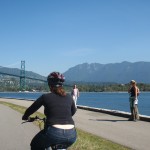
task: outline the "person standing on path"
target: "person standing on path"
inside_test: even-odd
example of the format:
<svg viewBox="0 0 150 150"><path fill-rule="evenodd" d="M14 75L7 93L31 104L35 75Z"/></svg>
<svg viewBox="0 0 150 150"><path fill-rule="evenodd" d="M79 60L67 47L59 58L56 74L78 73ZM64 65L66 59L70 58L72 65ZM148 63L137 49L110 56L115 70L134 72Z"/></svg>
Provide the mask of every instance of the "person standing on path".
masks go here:
<svg viewBox="0 0 150 150"><path fill-rule="evenodd" d="M138 104L138 101L139 89L136 84L136 81L135 80L131 80L130 82L130 86L128 90L128 92L130 95L129 100L130 104L131 118L130 116L129 121L134 121L139 120Z"/></svg>
<svg viewBox="0 0 150 150"><path fill-rule="evenodd" d="M51 92L42 95L26 110L24 116L23 114L22 120L30 120L29 116L36 112L43 104L44 108L44 113L46 117L46 123L45 128L38 133L32 140L30 146L31 144L31 150L44 150L52 145L59 144L64 144L68 147L70 146L76 141L77 135L73 118L72 117L75 113L76 112L76 108L73 100L69 93L68 95L63 88L63 82L65 81L65 77L61 74L58 72L53 72L48 75L47 79L49 87Z"/></svg>
<svg viewBox="0 0 150 150"><path fill-rule="evenodd" d="M77 100L79 96L79 91L76 85L74 85L72 91L71 90L71 95L74 101L76 107L77 109Z"/></svg>

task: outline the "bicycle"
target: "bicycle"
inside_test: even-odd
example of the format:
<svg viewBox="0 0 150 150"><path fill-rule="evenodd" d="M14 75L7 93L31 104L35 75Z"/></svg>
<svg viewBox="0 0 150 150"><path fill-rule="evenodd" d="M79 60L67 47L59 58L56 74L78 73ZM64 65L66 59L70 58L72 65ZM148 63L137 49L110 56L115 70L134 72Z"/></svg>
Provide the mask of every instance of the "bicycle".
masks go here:
<svg viewBox="0 0 150 150"><path fill-rule="evenodd" d="M39 122L39 127L41 131L42 129L41 124L44 123L44 127L45 126L46 120L46 118L41 118L37 116L33 117L29 117L29 119L21 123L23 124L24 123L38 121L43 121L41 122ZM67 145L65 144L57 144L56 145L52 145L49 147L44 149L47 150L67 150Z"/></svg>

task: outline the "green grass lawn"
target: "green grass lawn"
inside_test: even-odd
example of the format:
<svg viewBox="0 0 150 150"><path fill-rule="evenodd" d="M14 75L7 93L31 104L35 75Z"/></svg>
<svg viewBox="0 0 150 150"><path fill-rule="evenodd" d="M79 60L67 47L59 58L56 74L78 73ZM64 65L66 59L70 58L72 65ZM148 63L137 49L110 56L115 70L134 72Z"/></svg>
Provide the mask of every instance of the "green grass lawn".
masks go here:
<svg viewBox="0 0 150 150"><path fill-rule="evenodd" d="M71 150L131 150L131 149L118 144L112 142L102 138L89 133L83 131L79 129L77 129L77 133L78 137L76 142L68 149ZM23 114L24 114L24 113L26 109L26 107L21 106L6 102L1 102L0 100L0 104L3 104ZM33 116L37 116L36 115L40 117L44 117L44 114L37 112L33 114ZM42 122L38 122L38 121L34 123L37 125L41 128L43 128L43 124L40 123Z"/></svg>

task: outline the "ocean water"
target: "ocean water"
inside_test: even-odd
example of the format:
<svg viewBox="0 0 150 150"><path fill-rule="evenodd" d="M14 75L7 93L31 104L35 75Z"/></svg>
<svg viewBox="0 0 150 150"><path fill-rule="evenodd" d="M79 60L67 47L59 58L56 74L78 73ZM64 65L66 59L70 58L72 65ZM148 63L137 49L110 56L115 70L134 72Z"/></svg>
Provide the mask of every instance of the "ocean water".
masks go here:
<svg viewBox="0 0 150 150"><path fill-rule="evenodd" d="M101 108L114 110L118 110L128 112L130 112L129 105L129 97L128 93L108 92L81 92L77 102L77 105L81 105L86 106L97 108ZM43 94L44 93L30 92L0 92L0 97L7 98L23 99L30 100L36 100L39 96ZM140 114L150 116L150 92L141 92L139 98L138 96L139 102L139 104L138 105Z"/></svg>
<svg viewBox="0 0 150 150"><path fill-rule="evenodd" d="M103 92L99 93L82 93L80 94L80 98L78 100L78 105L90 106L91 107L102 108L114 110L118 110L128 112L130 112L129 101L129 94L127 93L122 93L114 92L110 93L106 92ZM139 101L138 103L139 113L143 115L147 115L150 116L150 93L148 92L142 92L144 93L140 93L139 98L138 96Z"/></svg>

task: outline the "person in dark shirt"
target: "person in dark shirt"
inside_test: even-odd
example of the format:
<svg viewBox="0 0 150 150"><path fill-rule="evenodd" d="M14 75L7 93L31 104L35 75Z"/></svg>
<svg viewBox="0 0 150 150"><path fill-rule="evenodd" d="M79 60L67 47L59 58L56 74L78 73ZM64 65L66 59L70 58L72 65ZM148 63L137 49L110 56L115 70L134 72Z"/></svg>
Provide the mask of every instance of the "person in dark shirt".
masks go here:
<svg viewBox="0 0 150 150"><path fill-rule="evenodd" d="M138 104L138 102L139 90L136 84L136 81L135 80L131 80L130 83L130 88L129 86L128 92L130 95L129 99L130 105L131 117L130 115L129 121L135 121L139 120Z"/></svg>
<svg viewBox="0 0 150 150"><path fill-rule="evenodd" d="M65 81L65 77L61 74L58 72L51 72L47 78L48 84L51 92L46 94L44 94L37 99L25 112L22 118L22 120L28 120L29 116L33 114L35 112L42 106L44 106L44 113L46 117L46 123L45 128L38 133L32 140L30 146L31 144L31 150L44 150L52 145L60 144L64 144L68 146L69 147L70 146L76 141L77 135L75 128L75 124L72 117L75 114L76 110L75 104L71 96L72 95L67 94L63 88L63 82Z"/></svg>

